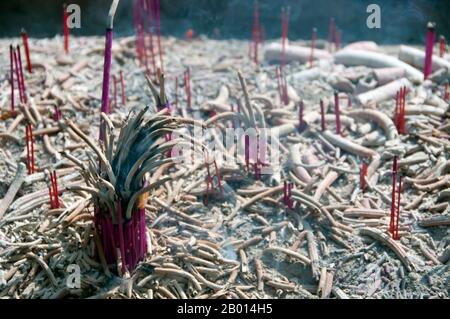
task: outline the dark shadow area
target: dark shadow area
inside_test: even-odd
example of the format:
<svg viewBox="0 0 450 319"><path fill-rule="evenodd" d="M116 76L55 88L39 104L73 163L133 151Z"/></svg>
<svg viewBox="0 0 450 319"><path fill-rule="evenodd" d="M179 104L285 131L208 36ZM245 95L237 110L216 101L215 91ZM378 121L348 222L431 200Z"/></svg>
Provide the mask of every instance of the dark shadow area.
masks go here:
<svg viewBox="0 0 450 319"><path fill-rule="evenodd" d="M366 39L386 44L391 43L424 43L425 27L428 21L437 22L437 34L450 35L450 23L448 17L450 10L450 1L446 0L338 0L334 1L326 0L260 0L260 21L265 27L267 38L278 38L281 33L281 7L290 6L291 11L289 27L289 38L294 39L302 38L307 40L311 35L311 29L316 26L319 37L327 37L329 18L334 17L337 25L342 31L342 42ZM227 38L250 39L253 19L253 0L161 0L161 19L163 34L183 37L187 29L192 28L196 34L203 34L213 38ZM1 0L0 5L0 37L9 37L18 35L22 27L26 28L32 37L51 37L62 32L62 0L43 0L39 1L21 0ZM73 0L65 2L79 4L81 8L81 28L70 31L75 35L88 35L103 34L107 13L111 1L103 0ZM116 35L129 35L133 34L132 9L133 0L121 0L116 17ZM369 29L366 25L367 14L366 9L370 3L377 3L381 8L381 29Z"/></svg>

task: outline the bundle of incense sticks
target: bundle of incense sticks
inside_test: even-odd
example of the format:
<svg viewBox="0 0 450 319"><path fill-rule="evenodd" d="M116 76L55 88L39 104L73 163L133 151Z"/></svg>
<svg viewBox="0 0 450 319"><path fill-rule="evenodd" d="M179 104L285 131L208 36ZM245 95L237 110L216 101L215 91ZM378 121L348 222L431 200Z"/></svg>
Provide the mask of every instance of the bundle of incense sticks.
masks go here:
<svg viewBox="0 0 450 319"><path fill-rule="evenodd" d="M51 186L48 187L49 192L50 204L51 209L60 208L59 193L58 186L57 182L56 171L54 171L49 173L50 177Z"/></svg>
<svg viewBox="0 0 450 319"><path fill-rule="evenodd" d="M25 51L27 64L28 72L31 73L32 73L32 65L31 63L29 50L28 35L27 33L23 28L21 34L22 36L23 44Z"/></svg>
<svg viewBox="0 0 450 319"><path fill-rule="evenodd" d="M123 72L121 69L120 74L121 90L121 101L123 106L127 105L126 104L126 102L125 88Z"/></svg>
<svg viewBox="0 0 450 319"><path fill-rule="evenodd" d="M259 31L259 14L258 3L256 0L254 3L254 22L252 34L253 35L254 51L254 56L253 54L255 64L258 64L258 51Z"/></svg>
<svg viewBox="0 0 450 319"><path fill-rule="evenodd" d="M54 104L54 110L53 119L58 122L59 121L62 119L62 113L60 109L59 105Z"/></svg>
<svg viewBox="0 0 450 319"><path fill-rule="evenodd" d="M186 96L187 104L188 109L191 109L191 95L190 76L190 68L187 68L185 72L184 73L184 83Z"/></svg>
<svg viewBox="0 0 450 319"><path fill-rule="evenodd" d="M333 43L335 35L335 30L334 19L332 16L330 19L329 25L328 42L328 50L331 54L333 47Z"/></svg>
<svg viewBox="0 0 450 319"><path fill-rule="evenodd" d="M321 130L324 131L326 130L325 117L325 113L323 100L321 98L320 100L320 106L321 122Z"/></svg>
<svg viewBox="0 0 450 319"><path fill-rule="evenodd" d="M34 148L34 137L33 133L32 126L31 124L27 124L25 128L26 130L26 143L27 163L28 175L34 174L35 170Z"/></svg>
<svg viewBox="0 0 450 319"><path fill-rule="evenodd" d="M312 67L313 63L314 55L314 51L316 43L316 37L317 29L315 28L312 29L311 47L311 52L309 58L309 67Z"/></svg>
<svg viewBox="0 0 450 319"><path fill-rule="evenodd" d="M337 135L341 135L341 124L340 117L339 98L339 93L336 91L335 90L334 97L335 114L336 124L336 133Z"/></svg>
<svg viewBox="0 0 450 319"><path fill-rule="evenodd" d="M363 160L362 164L360 176L360 184L362 192L364 193L366 188L366 179L368 166L366 162L364 161Z"/></svg>
<svg viewBox="0 0 450 319"><path fill-rule="evenodd" d="M394 117L394 122L397 128L399 134L403 135L406 134L405 118L406 98L407 89L406 87L402 87L398 93L397 91L396 98L396 105Z"/></svg>
<svg viewBox="0 0 450 319"><path fill-rule="evenodd" d="M444 56L446 52L446 41L444 36L442 34L439 38L439 55L440 57L444 57Z"/></svg>
<svg viewBox="0 0 450 319"><path fill-rule="evenodd" d="M433 50L435 39L435 24L431 22L429 22L427 26L426 41L425 54L424 69L423 71L424 75L424 79L427 79L432 72L432 62Z"/></svg>
<svg viewBox="0 0 450 319"><path fill-rule="evenodd" d="M287 81L283 71L283 68L281 66L276 68L276 72L278 88L279 93L281 102L285 105L289 105L289 97L288 92Z"/></svg>
<svg viewBox="0 0 450 319"><path fill-rule="evenodd" d="M102 97L101 112L108 113L109 107L109 88L110 74L112 58L112 52L113 30L113 23L114 17L117 7L119 0L113 0L108 16L108 21L105 34L105 40L104 63L103 76ZM104 130L103 128L105 124L103 119L101 118L99 137L100 141L104 140L103 132Z"/></svg>
<svg viewBox="0 0 450 319"><path fill-rule="evenodd" d="M67 8L66 4L63 4L63 24L64 42L64 50L66 54L69 52L69 34L68 19L68 15Z"/></svg>
<svg viewBox="0 0 450 319"><path fill-rule="evenodd" d="M289 8L286 9L282 8L282 43L281 62L281 68L283 69L286 63L286 45L288 34L288 30Z"/></svg>
<svg viewBox="0 0 450 319"><path fill-rule="evenodd" d="M292 195L293 183L289 183L285 181L284 182L284 192L283 201L286 206L288 206L288 208L292 209L294 203L292 199Z"/></svg>
<svg viewBox="0 0 450 319"><path fill-rule="evenodd" d="M10 78L11 96L11 112L14 112L15 108L14 91L14 52L13 47L14 46L10 45Z"/></svg>

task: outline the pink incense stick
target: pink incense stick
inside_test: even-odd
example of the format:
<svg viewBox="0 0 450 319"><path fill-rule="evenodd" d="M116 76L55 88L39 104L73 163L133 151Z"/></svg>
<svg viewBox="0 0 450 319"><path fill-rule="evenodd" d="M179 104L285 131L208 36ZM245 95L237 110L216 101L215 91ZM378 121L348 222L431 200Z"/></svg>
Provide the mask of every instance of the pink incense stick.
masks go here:
<svg viewBox="0 0 450 319"><path fill-rule="evenodd" d="M398 192L397 197L398 195L397 202L397 209L396 218L395 231L393 235L393 239L398 240L399 225L400 211L401 198L402 184L402 176L399 176Z"/></svg>
<svg viewBox="0 0 450 319"><path fill-rule="evenodd" d="M303 115L304 117L304 103L302 99L299 103L298 112L299 121L299 125L298 129L300 133L303 129L304 125Z"/></svg>
<svg viewBox="0 0 450 319"><path fill-rule="evenodd" d="M286 11L283 7L282 9L282 44L281 61L281 65L282 69L283 69L286 63L286 43L288 35L288 8Z"/></svg>
<svg viewBox="0 0 450 319"><path fill-rule="evenodd" d="M30 137L29 126L28 123L25 127L25 131L26 137L25 136L26 142L26 149L27 163L27 167L28 175L31 175L31 168L30 143Z"/></svg>
<svg viewBox="0 0 450 319"><path fill-rule="evenodd" d="M247 135L245 135L245 141L244 139L245 147L245 160L247 172L248 173L250 169L249 168L250 150L250 137Z"/></svg>
<svg viewBox="0 0 450 319"><path fill-rule="evenodd" d="M147 0L147 6L148 10L147 14L148 20L148 33L150 45L150 51L152 63L153 71L153 73L156 77L156 72L157 70L155 54L153 36L153 28L152 9L151 0Z"/></svg>
<svg viewBox="0 0 450 319"><path fill-rule="evenodd" d="M335 52L339 51L340 47L341 37L341 33L339 29L335 28L335 37L334 35L335 41Z"/></svg>
<svg viewBox="0 0 450 319"><path fill-rule="evenodd" d="M18 59L19 65L20 79L22 88L23 100L24 103L27 103L27 98L25 84L23 70L20 47L21 46L17 45Z"/></svg>
<svg viewBox="0 0 450 319"><path fill-rule="evenodd" d="M424 74L424 79L427 79L432 72L432 62L433 50L435 39L435 24L431 22L429 22L427 26L426 41L425 55L424 68L423 72Z"/></svg>
<svg viewBox="0 0 450 319"><path fill-rule="evenodd" d="M260 42L263 47L265 44L265 29L264 25L261 25L260 32Z"/></svg>
<svg viewBox="0 0 450 319"><path fill-rule="evenodd" d="M312 32L311 47L311 51L309 59L309 66L312 67L313 63L314 55L314 51L316 43L316 37L317 29L315 28L313 28Z"/></svg>
<svg viewBox="0 0 450 319"><path fill-rule="evenodd" d="M118 108L116 107L118 106L117 99L117 80L115 75L113 75L113 80L114 96L114 107Z"/></svg>
<svg viewBox="0 0 450 319"><path fill-rule="evenodd" d="M22 30L22 38L25 51L27 64L28 72L31 73L32 73L32 65L30 59L29 47L28 40L28 36L27 32L23 29Z"/></svg>
<svg viewBox="0 0 450 319"><path fill-rule="evenodd" d="M444 56L446 52L446 43L445 38L442 34L439 38L439 55L440 57L444 57Z"/></svg>
<svg viewBox="0 0 450 319"><path fill-rule="evenodd" d="M18 61L17 54L16 50L13 49L14 65L16 74L17 84L18 84L19 96L20 102L23 103L24 101L23 95L22 84L20 78L19 64Z"/></svg>
<svg viewBox="0 0 450 319"><path fill-rule="evenodd" d="M63 23L64 41L64 48L66 55L69 51L69 37L68 18L68 14L67 9L65 3L63 6Z"/></svg>
<svg viewBox="0 0 450 319"><path fill-rule="evenodd" d="M337 135L341 135L341 125L340 116L339 99L339 95L337 91L334 94L335 109L336 123L336 133Z"/></svg>
<svg viewBox="0 0 450 319"><path fill-rule="evenodd" d="M325 131L326 127L325 126L325 115L324 104L322 99L320 99L320 105L321 121L321 127L322 131Z"/></svg>
<svg viewBox="0 0 450 319"><path fill-rule="evenodd" d="M332 16L330 19L329 25L328 42L328 51L331 52L332 52L332 45L334 38L335 34L335 30L334 19Z"/></svg>
<svg viewBox="0 0 450 319"><path fill-rule="evenodd" d="M13 47L14 46L10 45L10 77L11 95L11 111L14 112L14 106L15 108L14 101L14 60Z"/></svg>
<svg viewBox="0 0 450 319"><path fill-rule="evenodd" d="M164 72L163 52L163 51L161 43L160 21L160 4L159 0L153 0L154 8L154 14L156 25L157 36L158 46L158 50L160 61L160 67L163 74Z"/></svg>
<svg viewBox="0 0 450 319"><path fill-rule="evenodd" d="M103 75L102 100L101 108L101 112L108 113L109 93L109 89L110 73L112 58L112 51L113 29L113 21L119 0L114 0L111 5L110 10L108 14L108 24L106 29L105 38L104 64ZM100 133L99 136L100 141L104 141L103 131L104 121L101 119Z"/></svg>
<svg viewBox="0 0 450 319"><path fill-rule="evenodd" d="M121 95L122 105L125 106L126 102L125 93L125 89L124 80L123 71L120 71L121 90Z"/></svg>
<svg viewBox="0 0 450 319"><path fill-rule="evenodd" d="M397 156L394 156L393 162L392 181L392 185L391 204L390 227L389 230L392 234L394 230L395 207L395 198L396 194L395 189L396 189L397 169L398 169L397 164Z"/></svg>
<svg viewBox="0 0 450 319"><path fill-rule="evenodd" d="M259 30L259 14L258 3L256 0L254 3L254 23L253 30L254 50L254 60L255 64L258 64L258 50Z"/></svg>

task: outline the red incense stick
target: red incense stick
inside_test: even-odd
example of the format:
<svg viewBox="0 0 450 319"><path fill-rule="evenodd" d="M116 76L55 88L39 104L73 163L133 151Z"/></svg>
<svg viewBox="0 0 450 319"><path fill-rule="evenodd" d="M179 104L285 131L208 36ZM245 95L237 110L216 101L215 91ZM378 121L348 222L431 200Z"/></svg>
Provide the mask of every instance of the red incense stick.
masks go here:
<svg viewBox="0 0 450 319"><path fill-rule="evenodd" d="M68 18L68 14L67 9L65 3L63 6L63 23L64 41L64 48L66 55L69 51L69 37Z"/></svg>
<svg viewBox="0 0 450 319"><path fill-rule="evenodd" d="M314 51L316 43L316 37L317 29L315 28L313 28L312 32L311 47L311 51L309 59L309 66L312 67L314 56Z"/></svg>
<svg viewBox="0 0 450 319"><path fill-rule="evenodd" d="M427 26L426 41L425 54L424 69L423 71L424 75L424 79L427 79L432 72L432 62L433 50L435 39L435 24L431 22L429 22Z"/></svg>
<svg viewBox="0 0 450 319"><path fill-rule="evenodd" d="M50 186L48 186L48 191L50 202L50 208L52 209L56 208L55 207L53 199L52 191Z"/></svg>
<svg viewBox="0 0 450 319"><path fill-rule="evenodd" d="M23 29L22 30L22 38L25 51L26 56L27 66L29 73L32 73L32 65L30 59L29 47L28 40L28 36L27 32Z"/></svg>
<svg viewBox="0 0 450 319"><path fill-rule="evenodd" d="M27 98L25 84L23 70L22 63L20 46L18 45L17 44L18 59L19 65L20 79L22 88L23 102L26 103L27 103Z"/></svg>
<svg viewBox="0 0 450 319"><path fill-rule="evenodd" d="M10 45L10 78L11 96L11 112L14 112L14 106L15 108L14 101L14 60L13 47L14 46Z"/></svg>
<svg viewBox="0 0 450 319"><path fill-rule="evenodd" d="M326 130L325 121L325 115L324 104L322 99L320 99L320 105L321 121L321 127L322 131L325 131Z"/></svg>
<svg viewBox="0 0 450 319"><path fill-rule="evenodd" d="M398 167L397 166L397 156L394 156L393 162L392 181L392 185L391 204L390 227L389 228L390 233L393 233L394 229L395 208L395 198L396 194L395 190L396 186L397 172Z"/></svg>
<svg viewBox="0 0 450 319"><path fill-rule="evenodd" d="M365 192L366 184L367 169L368 169L367 163L363 161L362 164L360 177L360 181L361 189L363 193Z"/></svg>
<svg viewBox="0 0 450 319"><path fill-rule="evenodd" d="M121 96L122 104L124 107L126 103L125 90L124 80L123 71L120 71L121 90Z"/></svg>
<svg viewBox="0 0 450 319"><path fill-rule="evenodd" d="M30 150L30 138L29 125L27 124L25 128L26 138L26 149L27 163L27 167L28 175L31 175L31 171Z"/></svg>
<svg viewBox="0 0 450 319"><path fill-rule="evenodd" d="M15 49L13 49L14 65L16 74L16 78L18 86L19 94L19 99L22 104L24 101L23 95L22 84L20 78L20 74L19 65L17 57L17 53Z"/></svg>
<svg viewBox="0 0 450 319"><path fill-rule="evenodd" d="M397 197L397 209L396 218L395 231L393 234L393 239L398 240L399 225L400 211L401 198L402 184L402 176L399 176L398 192Z"/></svg>
<svg viewBox="0 0 450 319"><path fill-rule="evenodd" d="M335 109L336 123L336 133L337 135L341 135L341 125L340 116L339 99L339 95L337 91L334 94Z"/></svg>

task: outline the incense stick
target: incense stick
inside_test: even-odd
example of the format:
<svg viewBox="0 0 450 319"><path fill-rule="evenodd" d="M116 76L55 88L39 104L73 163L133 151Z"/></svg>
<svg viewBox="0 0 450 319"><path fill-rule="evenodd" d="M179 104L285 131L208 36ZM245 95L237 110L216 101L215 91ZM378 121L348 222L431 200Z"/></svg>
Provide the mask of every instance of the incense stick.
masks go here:
<svg viewBox="0 0 450 319"><path fill-rule="evenodd" d="M341 135L341 124L340 117L339 98L339 94L336 90L334 94L335 110L336 128L336 133L337 135Z"/></svg>
<svg viewBox="0 0 450 319"><path fill-rule="evenodd" d="M331 54L332 50L332 46L335 34L334 18L332 16L330 19L329 25L328 42L328 50Z"/></svg>
<svg viewBox="0 0 450 319"><path fill-rule="evenodd" d="M17 44L18 59L19 65L20 79L22 88L23 102L23 103L27 103L27 99L25 83L24 79L23 68L22 63L20 46L18 45Z"/></svg>
<svg viewBox="0 0 450 319"><path fill-rule="evenodd" d="M312 32L311 47L311 51L309 59L309 67L311 68L313 64L314 55L314 51L316 43L316 37L317 29L315 28L313 28Z"/></svg>
<svg viewBox="0 0 450 319"><path fill-rule="evenodd" d="M324 104L322 99L320 99L320 106L321 122L321 130L324 132L326 130L325 123L325 115Z"/></svg>
<svg viewBox="0 0 450 319"><path fill-rule="evenodd" d="M13 49L14 64L16 73L17 85L18 83L19 96L20 102L23 103L24 101L23 95L22 84L20 78L19 64L18 62L17 53L15 49Z"/></svg>
<svg viewBox="0 0 450 319"><path fill-rule="evenodd" d="M119 0L113 0L108 15L108 19L105 37L104 67L103 72L103 80L102 97L101 112L108 113L109 93L109 85L112 54L113 27L114 17L117 7ZM101 122L99 136L100 141L104 141L103 130L104 122L101 117Z"/></svg>
<svg viewBox="0 0 450 319"><path fill-rule="evenodd" d="M14 96L14 58L13 47L14 46L10 45L10 78L11 96L11 112L14 112L15 105Z"/></svg>
<svg viewBox="0 0 450 319"><path fill-rule="evenodd" d="M64 50L66 54L69 52L69 37L68 18L68 14L66 4L63 4L63 24L64 42Z"/></svg>
<svg viewBox="0 0 450 319"><path fill-rule="evenodd" d="M23 44L25 51L27 64L28 72L31 73L32 73L32 65L30 59L29 47L28 40L28 36L27 32L23 29L22 30L22 36Z"/></svg>
<svg viewBox="0 0 450 319"><path fill-rule="evenodd" d="M258 3L256 0L254 3L254 20L253 31L254 51L254 60L255 64L258 64L258 50L259 30L259 14Z"/></svg>
<svg viewBox="0 0 450 319"><path fill-rule="evenodd" d="M429 22L427 26L426 41L425 54L424 69L423 71L424 75L424 79L427 79L432 72L432 62L433 50L435 39L435 24L431 22Z"/></svg>
<svg viewBox="0 0 450 319"><path fill-rule="evenodd" d="M121 97L122 105L125 106L126 106L126 101L125 90L124 79L123 72L121 69L120 74L121 90Z"/></svg>

